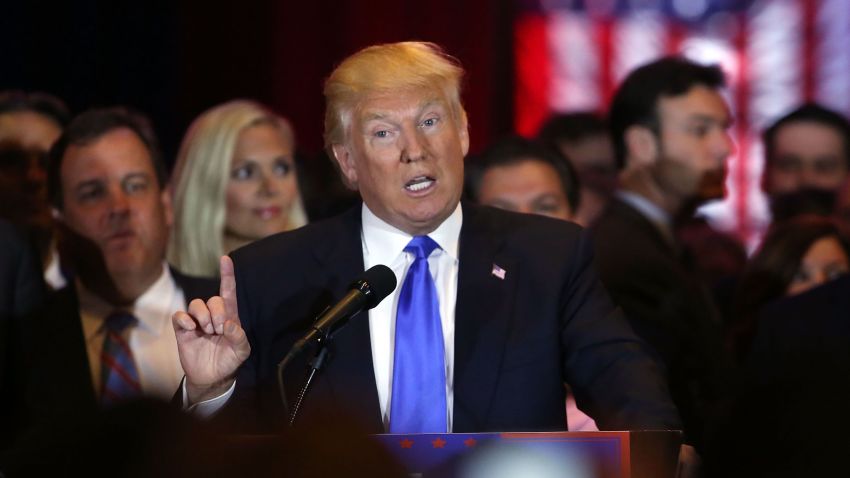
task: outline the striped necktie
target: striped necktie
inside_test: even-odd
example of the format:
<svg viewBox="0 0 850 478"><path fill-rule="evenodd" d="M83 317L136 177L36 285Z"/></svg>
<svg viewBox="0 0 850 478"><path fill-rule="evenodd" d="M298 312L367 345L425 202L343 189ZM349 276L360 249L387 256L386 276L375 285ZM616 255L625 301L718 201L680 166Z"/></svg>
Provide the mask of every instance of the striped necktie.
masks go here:
<svg viewBox="0 0 850 478"><path fill-rule="evenodd" d="M438 244L427 236L415 236L406 247L405 251L412 252L415 258L407 272L400 293L396 317L392 391L390 407L390 433L447 433L446 377L444 344L437 291L428 264L428 258Z"/></svg>
<svg viewBox="0 0 850 478"><path fill-rule="evenodd" d="M101 370L102 378L101 405L108 406L141 395L141 388L135 363L132 352L125 337L125 333L131 325L135 324L137 320L133 315L125 311L115 311L104 321L105 336L103 348L101 354Z"/></svg>

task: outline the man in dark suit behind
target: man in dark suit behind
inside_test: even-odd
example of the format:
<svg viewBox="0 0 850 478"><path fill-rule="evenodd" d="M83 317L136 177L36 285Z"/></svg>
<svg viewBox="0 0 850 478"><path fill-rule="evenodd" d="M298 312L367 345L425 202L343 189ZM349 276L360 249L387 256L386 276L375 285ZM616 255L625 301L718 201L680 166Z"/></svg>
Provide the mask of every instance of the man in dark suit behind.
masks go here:
<svg viewBox="0 0 850 478"><path fill-rule="evenodd" d="M7 221L0 219L0 295L0 318L7 319L23 317L34 309L41 301L44 291L44 285L39 273L39 263L31 247L16 228Z"/></svg>
<svg viewBox="0 0 850 478"><path fill-rule="evenodd" d="M27 419L28 429L37 430L41 424L49 428L95 410L106 401L116 402L144 395L169 400L183 377L170 315L186 306L186 297L209 297L216 293L216 280L187 277L167 266L164 259L171 214L165 171L152 130L144 117L119 108L86 111L72 121L51 150L48 167L49 196L57 219L60 254L75 278L69 285L48 295L43 312L26 320L21 335L14 338L24 352L17 374L24 383L15 392L21 396L22 408L15 412ZM118 390L107 385L118 373L133 378L126 396L107 396ZM125 348L127 361L115 366L116 357L106 353L109 339ZM110 329L109 320L120 311L127 320L122 330Z"/></svg>
<svg viewBox="0 0 850 478"><path fill-rule="evenodd" d="M201 414L245 404L268 425L280 410L275 377L276 365L323 307L345 293L348 282L366 268L385 263L399 278L400 286L366 316L356 318L332 338L329 361L307 399L303 419L341 411L357 418L368 432L465 432L507 430L565 430L564 382L569 380L580 404L593 414L602 428L678 428L680 423L658 368L611 303L596 276L587 239L578 227L568 223L460 203L464 158L469 145L466 115L460 101L461 67L434 44L410 42L369 47L346 59L326 81L326 145L348 183L359 191L364 203L341 216L264 240L222 258L222 296L191 302L188 312L177 312L173 318L185 374L184 400ZM401 319L407 299L405 280L416 275L436 291L436 323L429 334L418 335L414 342L433 340L439 351L422 364L445 373L439 380L421 381L412 401L427 392L433 401L414 408L413 415L430 416L431 422L399 427L399 410L410 411L411 403L399 399L403 383L422 378L399 365L409 357ZM418 260L406 246L432 240L438 247ZM286 378L293 391L301 382L301 367ZM416 273L425 261L428 276Z"/></svg>
<svg viewBox="0 0 850 478"><path fill-rule="evenodd" d="M674 231L675 219L691 215L696 206L708 200L720 198L724 195L725 162L733 147L728 131L731 122L729 110L719 90L724 86L723 74L717 66L702 66L681 58L668 57L640 67L626 78L615 94L610 111L610 125L620 168L621 189L592 228L594 246L602 280L615 302L620 305L636 332L656 350L665 364L673 398L682 415L686 433L692 443L700 445L709 413L718 395L724 392L719 318L711 298L693 270Z"/></svg>
<svg viewBox="0 0 850 478"><path fill-rule="evenodd" d="M748 363L747 380L736 391L736 400L721 422L717 435L713 437L707 463L708 476L750 477L755 476L830 476L846 467L846 451L850 445L846 431L850 424L850 380L850 279L849 275L794 296L781 298L765 306L759 315L759 326Z"/></svg>
<svg viewBox="0 0 850 478"><path fill-rule="evenodd" d="M4 449L10 443L15 429L20 426L13 391L18 384L13 382L17 375L12 372L20 366L16 362L20 356L19 352L20 344L12 338L17 337L22 320L42 303L45 288L41 275L41 268L33 250L14 226L4 220L0 220L0 421L5 425L0 433L0 449Z"/></svg>

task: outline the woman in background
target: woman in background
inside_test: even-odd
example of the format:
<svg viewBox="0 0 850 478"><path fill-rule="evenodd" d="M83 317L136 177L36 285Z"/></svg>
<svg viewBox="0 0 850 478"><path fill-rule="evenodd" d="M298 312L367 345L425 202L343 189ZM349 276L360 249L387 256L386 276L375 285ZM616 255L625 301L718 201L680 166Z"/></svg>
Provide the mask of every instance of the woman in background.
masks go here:
<svg viewBox="0 0 850 478"><path fill-rule="evenodd" d="M798 216L778 223L767 233L762 244L745 269L736 295L735 308L735 322L731 331L732 344L737 356L742 359L746 356L757 328L758 313L765 304L780 297L798 294L850 272L850 246L843 226L834 219L821 216Z"/></svg>
<svg viewBox="0 0 850 478"><path fill-rule="evenodd" d="M257 103L245 100L234 100L205 111L190 126L182 142L171 182L175 221L169 244L168 261L183 272L194 275L217 276L220 256L244 245L272 234L300 227L308 223L296 176L294 153L295 149L294 133L288 122Z"/></svg>

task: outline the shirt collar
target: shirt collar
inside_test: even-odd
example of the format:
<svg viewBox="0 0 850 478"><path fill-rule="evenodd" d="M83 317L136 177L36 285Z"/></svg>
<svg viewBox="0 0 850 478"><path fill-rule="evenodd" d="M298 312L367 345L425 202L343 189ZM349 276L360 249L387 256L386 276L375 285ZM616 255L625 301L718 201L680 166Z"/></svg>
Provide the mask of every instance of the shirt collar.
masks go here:
<svg viewBox="0 0 850 478"><path fill-rule="evenodd" d="M370 257L370 264L390 264L400 255L413 236L389 224L377 216L363 202L362 209L362 239L364 246L364 250ZM454 212L433 231L427 235L438 244L443 252L453 259L457 261L459 253L459 238L462 222L462 209L459 202Z"/></svg>
<svg viewBox="0 0 850 478"><path fill-rule="evenodd" d="M124 309L136 316L140 326L145 327L151 334L158 335L163 331L164 317L169 318L171 314L171 307L177 288L175 281L171 275L166 263L163 262L162 271L158 279L130 306ZM110 304L86 288L77 278L76 283L79 299L80 308L86 316L99 318L101 321L116 309L115 305ZM93 329L93 333L99 333L102 327L102 323Z"/></svg>
<svg viewBox="0 0 850 478"><path fill-rule="evenodd" d="M673 238L673 233L672 218L665 210L641 195L629 191L621 190L616 193L617 197L635 209L659 230L663 234L666 239L675 242Z"/></svg>

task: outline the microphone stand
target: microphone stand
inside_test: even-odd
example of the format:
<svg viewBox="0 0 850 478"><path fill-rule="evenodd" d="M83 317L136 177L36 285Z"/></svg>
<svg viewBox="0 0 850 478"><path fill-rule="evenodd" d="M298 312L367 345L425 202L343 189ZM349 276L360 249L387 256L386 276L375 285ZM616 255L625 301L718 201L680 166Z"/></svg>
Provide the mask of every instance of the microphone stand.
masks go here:
<svg viewBox="0 0 850 478"><path fill-rule="evenodd" d="M320 344L319 349L316 355L310 363L310 371L292 409L289 419L289 426L293 427L298 413L314 377L323 367L329 354L327 346L323 343Z"/></svg>
<svg viewBox="0 0 850 478"><path fill-rule="evenodd" d="M293 425L298 412L311 383L317 372L323 367L328 355L326 344L329 338L329 331L315 339L320 348L315 357L310 363L310 371L306 381L299 394L294 408L290 410L286 395L284 383L284 371L291 360L301 352L308 343L303 339L299 341L289 350L287 354L277 365L277 377L279 392L284 410L289 417L289 427ZM326 307L325 311L331 308Z"/></svg>

